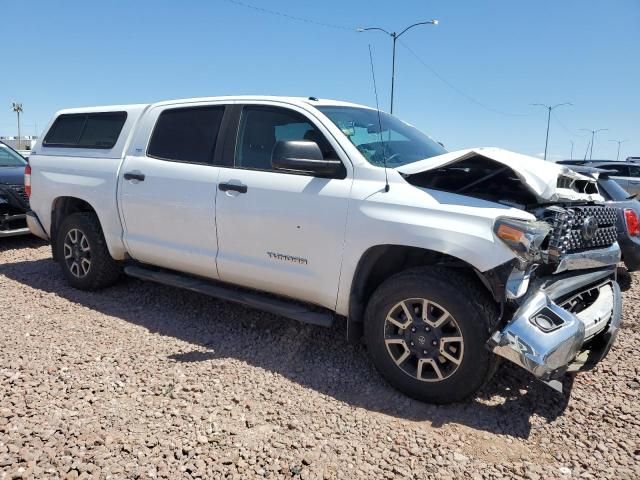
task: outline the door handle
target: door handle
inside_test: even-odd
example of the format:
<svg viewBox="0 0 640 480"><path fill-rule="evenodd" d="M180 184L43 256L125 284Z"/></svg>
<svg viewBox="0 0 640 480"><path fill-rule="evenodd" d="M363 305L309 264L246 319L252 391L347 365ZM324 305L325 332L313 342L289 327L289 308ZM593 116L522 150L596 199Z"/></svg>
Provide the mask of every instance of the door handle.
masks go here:
<svg viewBox="0 0 640 480"><path fill-rule="evenodd" d="M226 183L220 183L219 186L219 190L224 192L229 191L235 191L241 193L246 193L247 191L247 187L246 185L242 185Z"/></svg>
<svg viewBox="0 0 640 480"><path fill-rule="evenodd" d="M634 185L640 184L640 181L637 181L633 180L628 183L630 183Z"/></svg>
<svg viewBox="0 0 640 480"><path fill-rule="evenodd" d="M133 180L144 181L145 179L145 175L140 172L135 171L131 172L128 172L124 173L123 178L126 180Z"/></svg>

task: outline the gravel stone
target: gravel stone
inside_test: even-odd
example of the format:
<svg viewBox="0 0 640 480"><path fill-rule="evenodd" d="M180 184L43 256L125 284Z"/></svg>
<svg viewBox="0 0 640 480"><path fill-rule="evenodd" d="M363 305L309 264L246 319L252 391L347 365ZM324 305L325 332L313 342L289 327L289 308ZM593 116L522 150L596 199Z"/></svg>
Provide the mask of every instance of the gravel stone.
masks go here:
<svg viewBox="0 0 640 480"><path fill-rule="evenodd" d="M516 367L504 363L494 379L473 401L449 406L426 405L409 399L386 385L369 362L364 346L347 345L344 325L329 330L301 324L186 291L125 278L114 287L98 292L83 292L67 287L57 265L51 260L49 246L33 238L0 239L0 480L13 478L268 479L290 478L301 479L411 478L416 479L586 478L630 480L640 478L640 327L637 314L640 309L640 288L635 281L624 294L623 322L616 346L597 369L565 380L566 395L558 394Z"/></svg>

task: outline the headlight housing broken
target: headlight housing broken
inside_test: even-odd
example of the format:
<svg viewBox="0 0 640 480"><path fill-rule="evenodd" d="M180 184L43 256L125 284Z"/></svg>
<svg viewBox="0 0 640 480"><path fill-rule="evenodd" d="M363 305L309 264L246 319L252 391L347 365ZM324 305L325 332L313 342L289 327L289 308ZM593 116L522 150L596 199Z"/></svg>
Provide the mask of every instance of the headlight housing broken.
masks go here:
<svg viewBox="0 0 640 480"><path fill-rule="evenodd" d="M504 242L522 260L529 262L535 261L539 257L541 247L553 228L548 223L541 221L526 221L518 219L504 217L497 219L494 225L494 232L498 238Z"/></svg>

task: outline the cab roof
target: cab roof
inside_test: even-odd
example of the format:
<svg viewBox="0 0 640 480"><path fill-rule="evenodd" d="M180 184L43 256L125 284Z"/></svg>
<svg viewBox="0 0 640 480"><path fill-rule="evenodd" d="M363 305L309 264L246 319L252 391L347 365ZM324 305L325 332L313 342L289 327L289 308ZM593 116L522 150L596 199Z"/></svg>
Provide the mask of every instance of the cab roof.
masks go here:
<svg viewBox="0 0 640 480"><path fill-rule="evenodd" d="M113 105L74 108L64 109L56 112L56 117L63 114L123 111L130 113L140 113L150 107L158 107L183 104L188 103L202 103L214 101L271 101L287 103L301 107L340 106L363 108L371 109L370 107L349 102L311 97L276 96L256 95L243 95L239 96L228 96L198 97L168 100L146 104L135 104Z"/></svg>

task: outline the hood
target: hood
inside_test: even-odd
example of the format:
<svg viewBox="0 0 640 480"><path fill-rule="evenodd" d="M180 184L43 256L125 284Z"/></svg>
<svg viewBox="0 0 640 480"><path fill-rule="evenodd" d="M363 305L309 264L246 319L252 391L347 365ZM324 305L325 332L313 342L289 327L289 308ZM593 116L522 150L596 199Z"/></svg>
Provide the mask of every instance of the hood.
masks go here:
<svg viewBox="0 0 640 480"><path fill-rule="evenodd" d="M447 167L459 168L457 173L463 171L469 174L469 181L465 185L464 175L460 175L459 186L450 191L463 194L469 187L491 179L497 180L497 174L508 174L511 178L515 175L528 192L534 196L538 202L547 203L565 201L588 201L603 202L604 198L599 194L596 181L592 178L575 172L567 167L533 157L494 147L486 147L455 151L395 168L411 183L410 178L430 171ZM483 177L473 176L468 170L476 165L482 167ZM417 185L438 189L438 185ZM490 169L494 164L495 174Z"/></svg>

